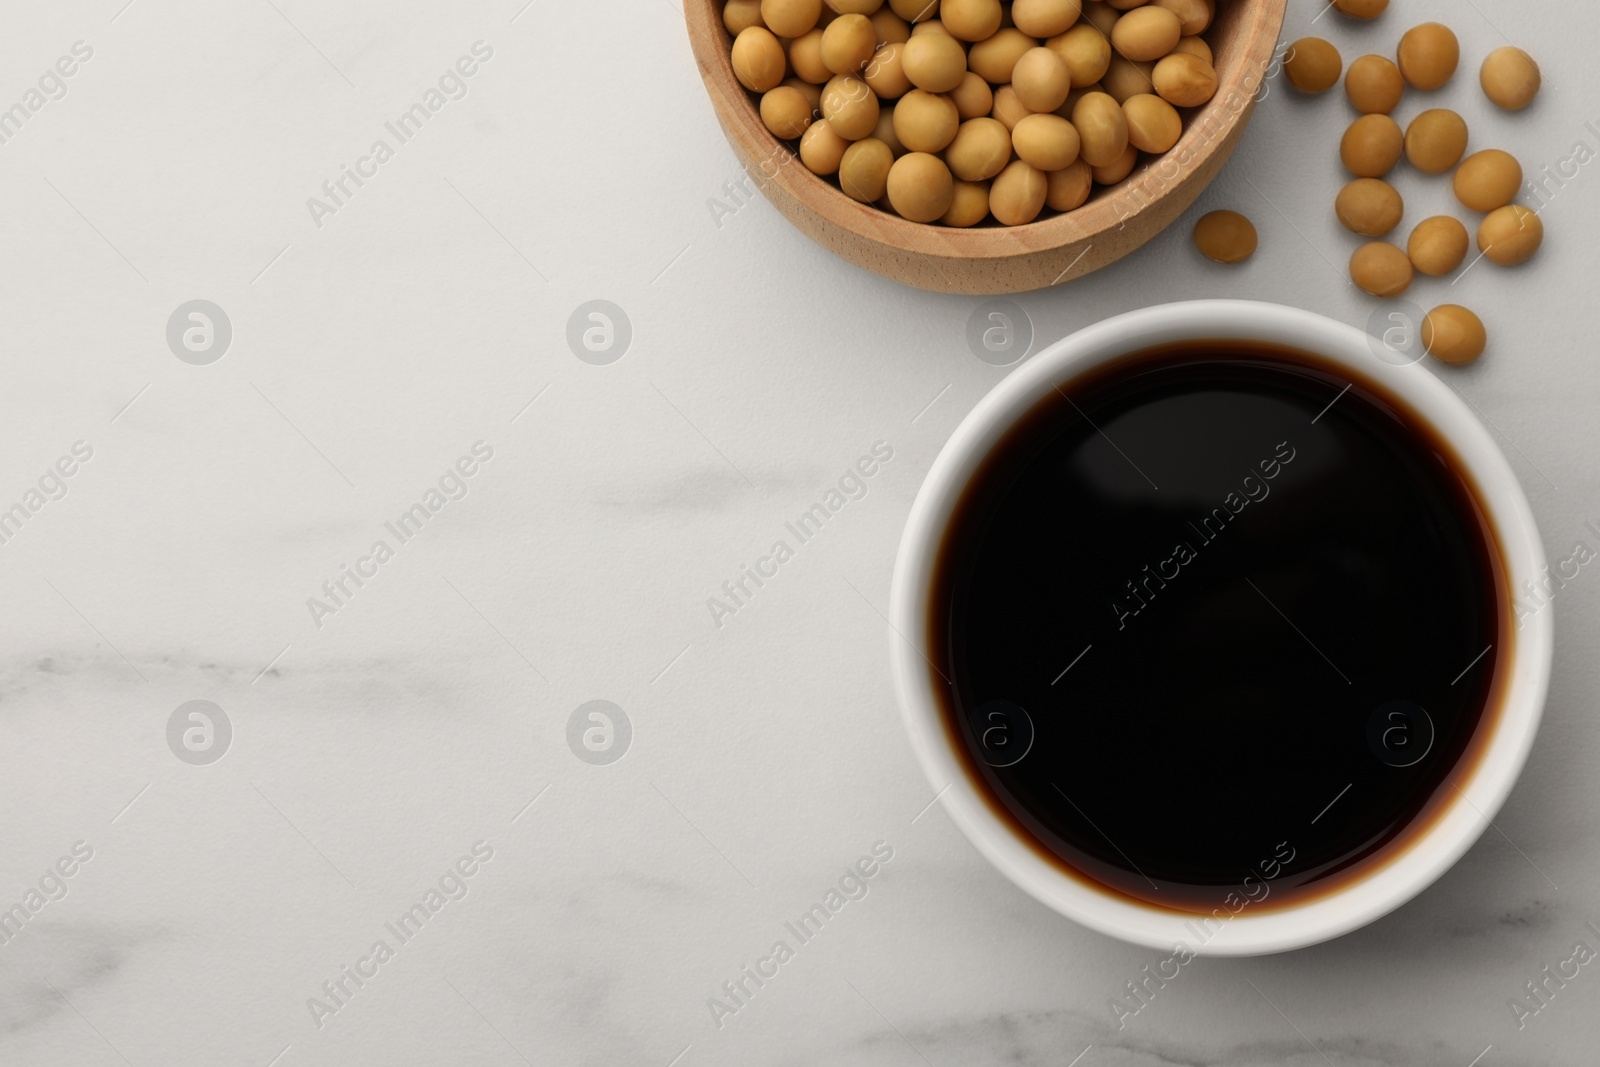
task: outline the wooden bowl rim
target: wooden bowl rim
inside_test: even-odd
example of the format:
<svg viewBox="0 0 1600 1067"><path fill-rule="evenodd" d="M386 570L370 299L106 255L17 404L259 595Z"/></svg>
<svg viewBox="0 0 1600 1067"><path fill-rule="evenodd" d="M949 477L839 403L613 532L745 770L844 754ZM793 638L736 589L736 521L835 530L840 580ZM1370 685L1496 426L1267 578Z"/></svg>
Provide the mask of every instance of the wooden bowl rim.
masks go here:
<svg viewBox="0 0 1600 1067"><path fill-rule="evenodd" d="M1186 115L1185 129L1177 144L1158 159L1179 158L1186 149L1193 154L1175 176L1161 180L1150 164L1114 187L1112 193L1092 199L1079 208L1020 226L982 225L965 229L913 222L872 205L854 201L832 183L801 165L795 149L771 133L760 120L757 105L731 69L731 37L721 19L722 0L682 0L691 43L710 96L729 136L739 139L756 160L771 160L781 151L790 157L769 179L826 222L863 239L915 254L976 260L1009 258L1073 244L1119 228L1164 196L1190 181L1216 152L1223 150L1231 131L1249 116L1251 99L1266 82L1288 0L1220 0L1239 5L1242 39L1218 72L1218 88L1210 101ZM1200 136L1226 109L1227 100L1241 92L1243 97L1213 130ZM1252 71L1256 83L1244 89Z"/></svg>

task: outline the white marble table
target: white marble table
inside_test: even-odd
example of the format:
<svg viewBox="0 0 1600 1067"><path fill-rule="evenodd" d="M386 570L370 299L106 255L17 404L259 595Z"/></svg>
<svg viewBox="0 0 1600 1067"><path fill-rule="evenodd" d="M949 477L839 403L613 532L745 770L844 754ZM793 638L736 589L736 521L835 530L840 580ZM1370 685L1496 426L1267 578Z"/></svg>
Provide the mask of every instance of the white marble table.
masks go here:
<svg viewBox="0 0 1600 1067"><path fill-rule="evenodd" d="M975 359L962 337L977 300L912 292L842 264L798 234L761 199L713 212L740 173L704 99L673 0L389 2L100 0L12 7L0 44L0 107L40 87L39 105L0 146L6 387L0 395L0 509L24 506L1 547L2 904L25 908L0 948L0 1062L8 1064L746 1064L1443 1067L1593 1064L1600 1055L1600 974L1586 967L1520 1030L1506 1003L1599 924L1597 578L1585 575L1560 595L1557 664L1545 728L1523 781L1492 829L1454 871L1399 914L1321 948L1252 961L1197 961L1120 1031L1106 1002L1156 956L1080 929L1028 899L978 857L937 807L901 731L888 676L883 608L900 527L923 473L962 414L1009 371ZM1566 555L1600 517L1592 249L1600 239L1600 167L1575 167L1544 212L1550 236L1537 265L1510 273L1488 265L1418 292L1480 306L1495 338L1491 357L1448 378L1497 429L1533 501L1551 554ZM1232 272L1199 261L1181 224L1143 253L1067 289L1019 297L1041 345L1108 314L1170 299L1249 295L1364 323L1373 305L1341 280L1350 243L1330 215L1342 99L1292 99L1274 82L1233 164L1193 210L1239 207L1261 225L1261 253ZM1397 0L1384 21L1359 28L1293 0L1287 36L1323 31L1347 53L1388 50L1409 23L1441 17L1462 34L1467 68L1438 99L1468 116L1476 145L1510 148L1534 171L1600 145L1595 15L1579 5ZM877 441L893 458L731 616L706 606ZM1504 32L1543 61L1550 83L1524 115L1490 114L1472 75ZM625 309L632 336L623 359L594 366L568 349L568 316L599 298ZM222 359L194 366L168 348L168 317L196 298L221 307L233 332ZM620 762L589 764L569 744L569 720L593 699L624 709L632 736ZM881 841L868 889L803 945L784 929ZM196 734L169 747L168 720L193 699L222 708L232 736ZM735 1013L716 1018L706 1002L754 966L778 967ZM1404 176L1410 219L1447 209L1447 185ZM388 130L445 75L438 108L419 129ZM760 964L782 938L793 958Z"/></svg>

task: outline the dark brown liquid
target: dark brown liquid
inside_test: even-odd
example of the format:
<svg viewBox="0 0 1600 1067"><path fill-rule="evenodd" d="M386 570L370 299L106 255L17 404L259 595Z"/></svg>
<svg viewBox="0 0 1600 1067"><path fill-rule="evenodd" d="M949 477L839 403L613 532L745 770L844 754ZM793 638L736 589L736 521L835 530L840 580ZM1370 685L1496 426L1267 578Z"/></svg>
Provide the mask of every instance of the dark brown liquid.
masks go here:
<svg viewBox="0 0 1600 1067"><path fill-rule="evenodd" d="M1492 727L1511 654L1510 593L1493 526L1452 450L1415 413L1372 383L1307 354L1229 341L1143 353L1069 384L1029 413L992 452L960 500L941 550L933 585L929 661L947 680L946 730L990 806L1038 851L1072 874L1129 898L1187 912L1273 908L1319 896L1395 856L1456 797L1451 779L1474 764Z"/></svg>

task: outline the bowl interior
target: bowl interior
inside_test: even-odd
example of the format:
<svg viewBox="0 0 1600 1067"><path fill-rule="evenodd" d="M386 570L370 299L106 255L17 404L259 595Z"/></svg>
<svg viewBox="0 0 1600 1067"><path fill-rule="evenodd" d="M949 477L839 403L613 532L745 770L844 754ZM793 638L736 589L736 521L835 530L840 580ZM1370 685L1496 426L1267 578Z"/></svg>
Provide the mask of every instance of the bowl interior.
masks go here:
<svg viewBox="0 0 1600 1067"><path fill-rule="evenodd" d="M1216 152L1230 150L1229 134L1246 120L1254 100L1266 82L1287 0L1221 0L1215 21L1203 36L1213 50L1218 78L1217 94L1202 107L1181 109L1186 129L1176 146L1162 157L1147 157L1130 177L1112 187L1097 187L1088 202L1077 209L1011 228L991 222L965 230L913 223L873 206L854 202L833 183L784 158L795 150L772 134L760 120L756 96L743 88L732 71L730 52L732 39L721 19L722 0L685 0L685 12L703 75L728 134L752 168L834 224L851 230L866 230L909 251L944 252L951 243L971 257L998 256L1085 240L1123 227L1155 203L1206 170L1205 164Z"/></svg>

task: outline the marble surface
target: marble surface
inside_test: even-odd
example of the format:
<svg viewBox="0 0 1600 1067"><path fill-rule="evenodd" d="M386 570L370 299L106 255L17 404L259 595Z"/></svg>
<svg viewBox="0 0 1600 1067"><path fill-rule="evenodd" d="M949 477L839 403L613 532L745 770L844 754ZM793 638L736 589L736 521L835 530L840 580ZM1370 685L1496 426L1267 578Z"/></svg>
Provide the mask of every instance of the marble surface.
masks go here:
<svg viewBox="0 0 1600 1067"><path fill-rule="evenodd" d="M1268 959L1197 961L1120 1029L1107 1002L1158 956L1085 931L1036 904L983 862L942 814L902 735L887 669L884 611L897 536L921 478L956 422L1006 373L969 352L963 330L979 300L915 293L845 265L803 238L760 199L732 206L723 187L741 174L703 98L676 3L96 0L12 7L0 45L0 105L20 101L77 41L92 51L0 148L6 387L0 394L0 505L39 503L0 548L2 901L38 907L0 947L0 1062L7 1064L734 1064L1443 1067L1594 1064L1600 1039L1600 970L1585 967L1520 1029L1507 1002L1600 924L1596 627L1600 581L1586 572L1560 595L1557 661L1545 725L1529 767L1494 828L1442 881L1393 916L1330 944ZM1106 315L1166 300L1226 295L1286 302L1360 325L1373 309L1342 277L1351 243L1331 218L1343 100L1292 98L1273 82L1234 162L1182 222L1143 253L1067 289L1018 297L1042 345ZM1600 240L1600 168L1576 167L1544 211L1550 238L1536 265L1419 286L1417 300L1461 300L1485 311L1495 349L1478 367L1441 373L1500 433L1557 558L1600 520L1591 251ZM1600 145L1594 15L1578 5L1399 0L1379 23L1360 27L1293 0L1286 35L1330 35L1348 55L1389 50L1407 24L1440 17L1461 33L1466 69L1437 100L1467 115L1476 145L1510 148L1534 171ZM707 604L878 441L893 459L736 614L715 620ZM1476 62L1508 36L1544 62L1547 92L1526 114L1492 114L1475 87ZM1262 251L1236 271L1199 261L1185 234L1197 213L1227 205L1256 218ZM623 308L633 335L623 359L593 366L568 348L568 317L597 298ZM167 320L196 298L223 309L233 334L220 360L193 366L168 345ZM591 765L568 740L574 710L596 699L623 709L632 732L624 759ZM876 844L891 856L817 936L800 945L784 929ZM785 938L794 954L736 1013L716 1019L706 1003ZM404 142L385 131L465 56L472 70ZM175 709L197 699L220 707L231 730L221 759L222 734L168 737ZM1411 219L1449 209L1445 182L1401 177ZM328 211L306 206L349 165L369 173ZM433 489L441 507L404 540L387 529ZM334 601L321 592L350 566L369 574ZM402 939L390 928L418 902L429 919Z"/></svg>

